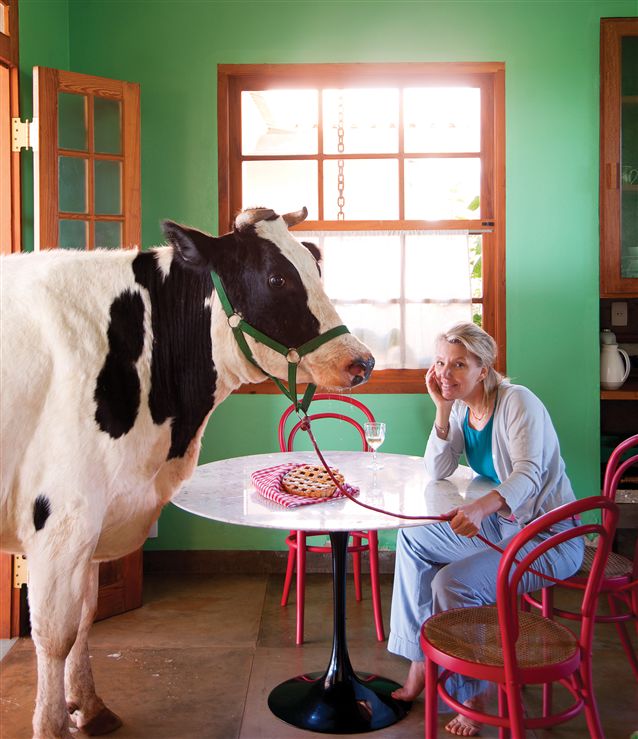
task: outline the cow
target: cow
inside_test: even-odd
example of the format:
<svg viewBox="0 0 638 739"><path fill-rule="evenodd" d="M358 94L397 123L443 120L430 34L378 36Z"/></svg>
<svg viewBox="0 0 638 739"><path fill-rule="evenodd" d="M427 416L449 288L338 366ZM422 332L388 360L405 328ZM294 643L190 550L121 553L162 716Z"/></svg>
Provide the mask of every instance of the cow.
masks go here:
<svg viewBox="0 0 638 739"><path fill-rule="evenodd" d="M253 362L239 349L210 273L216 273L235 312L248 324L285 347L297 347L342 323L322 288L316 246L298 241L288 229L306 218L306 209L281 216L263 207L239 212L231 232L218 237L167 220L162 224L167 244L148 250L45 251L2 258L1 313L2 374L0 540L3 551L26 554L29 568L29 604L38 675L33 731L34 739L70 739L69 713L77 727L92 735L113 732L122 722L96 694L86 641L96 608L98 563L121 557L141 547L152 524L196 466L203 430L212 411L240 384L262 382L267 375L287 379L287 359L248 335ZM298 363L298 380L334 389L350 388L367 380L375 362L367 347L346 332L324 343Z"/></svg>

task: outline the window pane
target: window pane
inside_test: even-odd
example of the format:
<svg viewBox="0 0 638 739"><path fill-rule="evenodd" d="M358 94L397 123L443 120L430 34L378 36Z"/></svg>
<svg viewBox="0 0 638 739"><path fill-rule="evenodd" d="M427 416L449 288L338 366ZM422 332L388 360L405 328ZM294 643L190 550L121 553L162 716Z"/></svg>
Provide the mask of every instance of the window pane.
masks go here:
<svg viewBox="0 0 638 739"><path fill-rule="evenodd" d="M117 100L113 100L99 97L94 97L94 150L99 153L122 154L121 127L121 102Z"/></svg>
<svg viewBox="0 0 638 739"><path fill-rule="evenodd" d="M243 91L241 97L242 153L246 155L308 154L317 154L318 91L311 89L305 90L279 90Z"/></svg>
<svg viewBox="0 0 638 739"><path fill-rule="evenodd" d="M444 219L477 219L481 217L479 204L480 188L480 158L437 158L435 159L405 159L405 215L407 219L439 220Z"/></svg>
<svg viewBox="0 0 638 739"><path fill-rule="evenodd" d="M405 295L408 301L433 300L439 301L462 300L470 301L471 294L469 252L469 240L467 235L406 235Z"/></svg>
<svg viewBox="0 0 638 739"><path fill-rule="evenodd" d="M0 33L7 35L10 33L8 27L5 27L5 16L7 11L7 7L5 3L0 2Z"/></svg>
<svg viewBox="0 0 638 739"><path fill-rule="evenodd" d="M121 173L122 167L121 162L108 160L95 160L94 165L95 214L111 214L118 215L122 213L121 194Z"/></svg>
<svg viewBox="0 0 638 739"><path fill-rule="evenodd" d="M122 223L114 221L95 221L95 248L119 248L122 244Z"/></svg>
<svg viewBox="0 0 638 739"><path fill-rule="evenodd" d="M242 166L242 207L266 206L280 213L294 212L305 205L308 210L308 219L315 221L318 217L317 173L317 161L267 161L265 162L244 162Z"/></svg>
<svg viewBox="0 0 638 739"><path fill-rule="evenodd" d="M406 152L480 152L480 89L460 87L407 88L404 92L404 148Z"/></svg>
<svg viewBox="0 0 638 739"><path fill-rule="evenodd" d="M87 160L83 158L60 156L59 161L58 183L59 187L59 210L63 212L76 213L87 213Z"/></svg>
<svg viewBox="0 0 638 739"><path fill-rule="evenodd" d="M373 303L399 299L401 287L401 240L399 236L386 234L373 235L349 234L343 233L323 237L321 244L322 250L322 272L325 290L331 299L339 301L369 300ZM311 233L303 237L307 240L314 240ZM379 269L378 265L383 265L383 269Z"/></svg>
<svg viewBox="0 0 638 739"><path fill-rule="evenodd" d="M343 166L344 183L343 196L345 201L343 212L346 220L395 219L399 218L398 193L398 160L382 160L345 160ZM340 193L338 186L338 162L334 160L324 161L324 219L336 221L339 210L338 200Z"/></svg>
<svg viewBox="0 0 638 739"><path fill-rule="evenodd" d="M365 304L342 304L335 300L335 306L344 323L349 328L350 332L366 344L370 348L375 358L375 369L384 369L401 366L401 333L399 328L400 324L400 307L396 304L379 304L375 305Z"/></svg>
<svg viewBox="0 0 638 739"><path fill-rule="evenodd" d="M59 219L58 247L66 249L86 249L88 245L88 223L85 221L65 219Z"/></svg>
<svg viewBox="0 0 638 739"><path fill-rule="evenodd" d="M330 154L344 152L348 154L361 153L398 153L398 112L399 94L397 89L379 89L365 88L363 89L323 90L323 122L324 152ZM341 141L343 148L338 148Z"/></svg>
<svg viewBox="0 0 638 739"><path fill-rule="evenodd" d="M407 350L405 368L412 369L428 366L433 359L435 338L439 333L458 321L472 321L472 308L471 304L447 303L429 303L427 304L407 304L406 309L406 328L405 333Z"/></svg>
<svg viewBox="0 0 638 739"><path fill-rule="evenodd" d="M87 101L86 96L66 93L58 93L58 148L82 151L87 151Z"/></svg>

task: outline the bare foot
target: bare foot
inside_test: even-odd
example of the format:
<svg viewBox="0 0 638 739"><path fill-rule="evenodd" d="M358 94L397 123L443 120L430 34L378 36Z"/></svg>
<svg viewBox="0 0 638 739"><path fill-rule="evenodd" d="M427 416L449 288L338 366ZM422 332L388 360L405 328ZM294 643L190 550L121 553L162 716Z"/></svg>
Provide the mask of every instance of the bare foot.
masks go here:
<svg viewBox="0 0 638 739"><path fill-rule="evenodd" d="M402 687L392 692L391 695L394 699L410 702L414 700L423 692L425 684L424 667L424 663L414 661L411 664L407 679Z"/></svg>
<svg viewBox="0 0 638 739"><path fill-rule="evenodd" d="M445 726L446 731L453 735L470 737L479 735L481 730L482 725L474 720L459 714ZM482 705L481 699L477 697L464 702L464 705L470 708L481 709Z"/></svg>

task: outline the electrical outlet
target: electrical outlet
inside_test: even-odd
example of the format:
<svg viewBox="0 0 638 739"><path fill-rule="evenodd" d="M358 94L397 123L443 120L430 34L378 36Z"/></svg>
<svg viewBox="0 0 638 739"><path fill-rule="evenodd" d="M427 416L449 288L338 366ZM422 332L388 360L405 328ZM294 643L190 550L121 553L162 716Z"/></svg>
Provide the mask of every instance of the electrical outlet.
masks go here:
<svg viewBox="0 0 638 739"><path fill-rule="evenodd" d="M611 326L627 326L628 322L627 310L628 310L627 302L613 302L611 305Z"/></svg>

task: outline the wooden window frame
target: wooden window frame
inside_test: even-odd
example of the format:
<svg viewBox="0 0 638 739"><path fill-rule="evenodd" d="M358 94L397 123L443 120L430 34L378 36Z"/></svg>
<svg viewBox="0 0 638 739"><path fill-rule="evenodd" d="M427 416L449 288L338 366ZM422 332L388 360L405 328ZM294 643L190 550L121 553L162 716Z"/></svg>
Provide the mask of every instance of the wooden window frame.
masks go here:
<svg viewBox="0 0 638 739"><path fill-rule="evenodd" d="M476 86L478 81L482 90L481 125L481 160L485 159L488 166L482 167L481 198L482 218L475 220L411 220L305 221L296 228L301 231L398 230L466 229L483 231L482 269L483 283L482 301L483 305L482 325L496 340L499 352L498 369L505 373L506 343L505 306L505 68L502 62L479 63L307 64L218 65L218 200L220 233L232 229L234 215L240 209L242 196L241 165L241 91L246 90L305 87L320 87L404 86L411 77L418 86L433 80ZM375 371L368 383L355 389L357 393L424 393L424 369L388 369ZM259 385L243 386L236 393L278 393L277 388L269 381ZM325 159L335 158L325 154Z"/></svg>

